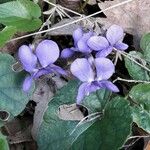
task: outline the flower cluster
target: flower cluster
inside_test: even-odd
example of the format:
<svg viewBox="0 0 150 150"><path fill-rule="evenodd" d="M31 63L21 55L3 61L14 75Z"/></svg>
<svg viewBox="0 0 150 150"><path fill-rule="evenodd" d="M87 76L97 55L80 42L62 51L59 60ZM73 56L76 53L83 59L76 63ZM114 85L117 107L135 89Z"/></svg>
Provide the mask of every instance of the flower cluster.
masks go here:
<svg viewBox="0 0 150 150"><path fill-rule="evenodd" d="M107 31L105 36L100 36L95 34L94 32L90 31L86 33L80 28L74 31L73 36L74 43L74 47L64 49L61 54L62 59L63 58L68 58L72 56L75 52L79 52L84 54L85 58L77 58L71 65L71 69L70 69L73 75L78 78L81 82L83 82L80 86L78 90L77 98L76 99L78 104L83 100L84 96L86 96L93 92L102 88L105 88L114 92L119 92L119 89L111 82L107 80L112 76L115 71L115 67L112 61L107 58L104 57L106 57L111 53L113 49L117 51L118 50L126 50L129 46L121 41L123 41L124 34L123 30L120 26L116 25L112 25ZM97 54L93 56L93 50Z"/></svg>
<svg viewBox="0 0 150 150"><path fill-rule="evenodd" d="M91 31L90 31L86 33L85 34L81 28L79 28L75 30L73 34L74 46L74 47L69 48L65 48L61 53L61 57L64 58L68 58L74 55L75 52L80 52L86 54L84 55L91 53L92 51L88 45L87 44L88 39L94 35L95 34Z"/></svg>
<svg viewBox="0 0 150 150"><path fill-rule="evenodd" d="M103 36L96 35L93 31L85 32L80 28L76 29L73 34L74 46L70 48L65 48L61 53L61 58L68 58L73 56L77 52L84 54L84 57L75 59L71 65L70 68L71 73L83 83L79 87L77 97L76 99L78 104L83 100L83 98L91 93L103 88L105 88L114 92L119 92L119 90L112 82L108 80L113 74L115 71L115 67L113 63L110 59L106 58L113 50L124 50L128 48L128 45L122 42L124 35L123 29L119 26L113 24L107 31L105 37ZM38 44L38 45L34 51L32 51L31 47L24 45L19 48L19 58L25 70L31 74L25 78L23 85L23 90L28 91L32 84L33 79L38 79L41 75L48 74L53 72L63 75L67 75L65 71L60 67L55 65L54 63L59 57L59 47L54 41L50 40L45 40Z"/></svg>
<svg viewBox="0 0 150 150"><path fill-rule="evenodd" d="M23 67L30 75L25 78L23 85L23 91L28 92L32 84L33 79L37 79L38 78L42 75L48 74L53 72L61 74L66 75L66 72L60 67L54 64L54 63L59 57L60 51L58 45L54 41L50 40L43 40L43 41L39 43L34 52L31 47L26 45L22 45L19 49L18 55L19 59L22 64Z"/></svg>
<svg viewBox="0 0 150 150"><path fill-rule="evenodd" d="M109 55L112 51L113 49L118 50L126 50L128 47L128 45L122 42L123 40L124 34L123 30L120 26L116 25L112 25L107 31L106 33L106 37L102 36L99 36L94 33L95 32L90 31L86 33L85 34L81 28L76 29L73 34L74 43L74 47L68 48L66 48L62 51L61 56L63 58L68 58L72 56L75 52L80 52L86 54L88 54L95 50L96 54L96 57L105 57Z"/></svg>

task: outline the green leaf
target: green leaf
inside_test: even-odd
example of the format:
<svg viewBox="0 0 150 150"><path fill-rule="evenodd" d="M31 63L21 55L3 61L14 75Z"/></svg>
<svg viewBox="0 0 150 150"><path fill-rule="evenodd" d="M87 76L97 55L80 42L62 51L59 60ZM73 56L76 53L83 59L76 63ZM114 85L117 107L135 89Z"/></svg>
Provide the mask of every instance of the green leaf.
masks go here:
<svg viewBox="0 0 150 150"><path fill-rule="evenodd" d="M45 150L49 149L54 150L61 149L65 144L68 145L69 140L67 141L69 135L75 127L77 125L78 121L67 121L61 120L58 116L58 111L60 106L64 104L70 104L75 103L75 98L77 90L78 83L75 81L71 81L73 82L70 82L59 91L58 92L54 98L50 101L49 106L46 112L45 113L42 124L39 131L37 141L39 149L40 150Z"/></svg>
<svg viewBox="0 0 150 150"><path fill-rule="evenodd" d="M149 77L147 71L145 70L134 62L130 60L126 57L125 58L125 65L131 77L136 80L149 80ZM143 56L140 52L132 51L128 53L129 57L132 56L139 58L143 58ZM141 64L145 65L146 62L141 62Z"/></svg>
<svg viewBox="0 0 150 150"><path fill-rule="evenodd" d="M0 150L9 150L9 148L6 138L6 136L4 136L0 131Z"/></svg>
<svg viewBox="0 0 150 150"><path fill-rule="evenodd" d="M104 116L101 121L96 122L96 120L95 120L88 122L82 124L77 127L79 121L72 120L63 120L59 118L58 114L59 108L61 105L68 104L68 105L74 103L77 92L78 83L74 81L73 81L69 83L59 91L49 104L49 106L43 117L43 121L39 130L37 138L37 142L38 144L39 150L45 150L49 149L54 150L62 150L71 149L72 145L74 150L83 149L86 149L88 144L89 144L89 149L94 146L95 147L99 147L99 140L96 140L97 142L93 141L87 141L90 143L88 143L82 148L78 139L83 134L85 135L88 131L90 131L94 133L100 133L96 131L98 131L102 128L103 129L99 132L101 133L102 132L102 136L97 138L102 139L104 140L101 144L110 136L111 134L113 139L115 134L115 139L117 139L117 142L110 139L111 143L111 144L106 143L108 144L108 146L120 147L123 143L130 132L130 124L132 120L131 118L130 111L128 104L124 99L116 97L106 108L106 111ZM89 110L91 105L92 107L91 111L90 109L90 114L91 114L97 110L101 110L94 103L94 102L86 104L87 99L88 97L87 96L84 100L84 105L88 106L87 109ZM103 90L99 93L99 101L101 101L105 96L105 98L109 98L110 92L109 94L104 90ZM90 134L90 137L86 137L89 139L92 138L92 140L96 139L98 135L92 134ZM98 98L93 95L91 101L95 101L96 99L96 103L97 105L97 100ZM85 137L81 140L85 141ZM99 107L101 106L98 102ZM74 142L77 140L79 142ZM95 125L96 123L96 128L95 129ZM95 136L94 138L92 137ZM107 148L108 149L111 147ZM108 133L108 137L107 136Z"/></svg>
<svg viewBox="0 0 150 150"><path fill-rule="evenodd" d="M27 31L31 31L35 30L39 28L41 24L41 20L39 19L38 19L41 15L41 11L39 6L31 1L29 0L18 0L16 1L9 2L1 4L0 5L0 23L1 23L7 26L14 26L16 27L18 31L22 31L26 32Z"/></svg>
<svg viewBox="0 0 150 150"><path fill-rule="evenodd" d="M106 89L101 89L97 91L93 93L92 93L83 100L83 106L87 107L90 113L91 112L98 112L102 111L107 103L110 99L111 93L112 95L111 91L110 91Z"/></svg>
<svg viewBox="0 0 150 150"><path fill-rule="evenodd" d="M7 41L11 39L11 37L15 34L16 30L16 27L10 26L6 27L0 32L0 47L3 46L4 46L4 45Z"/></svg>
<svg viewBox="0 0 150 150"><path fill-rule="evenodd" d="M137 103L137 106L133 106L132 109L133 121L137 123L139 126L145 130L150 133L150 85L148 84L139 84L135 86L134 86L129 93L130 98Z"/></svg>
<svg viewBox="0 0 150 150"><path fill-rule="evenodd" d="M144 108L145 110L150 111L150 84L137 84L139 85L134 86L129 93L129 97L134 101Z"/></svg>
<svg viewBox="0 0 150 150"><path fill-rule="evenodd" d="M26 75L24 72L18 73L12 71L11 67L15 62L15 61L11 55L5 54L0 54L0 110L2 110L8 112L10 115L10 119L15 116L16 116L22 112L28 102L30 97L29 98L30 94L34 91L30 91L30 93L24 93L22 90L22 84L25 78L25 74ZM3 122L1 121L0 123L2 124Z"/></svg>
<svg viewBox="0 0 150 150"><path fill-rule="evenodd" d="M85 131L75 142L72 147L72 150L79 150L77 149L86 150L92 150L94 145L94 150L116 150L120 148L123 144L127 138L130 133L130 129L132 121L132 118L130 112L130 108L127 101L124 99L120 97L115 97L114 99L109 102L105 110L104 115L102 119L96 122Z"/></svg>
<svg viewBox="0 0 150 150"><path fill-rule="evenodd" d="M133 122L137 122L135 123L140 127L144 129L142 130L148 131L146 132L150 133L150 113L142 108L140 107L132 107L132 110Z"/></svg>
<svg viewBox="0 0 150 150"><path fill-rule="evenodd" d="M148 60L150 61L150 33L146 33L148 34L145 34L142 38L140 42L140 46L144 53L144 57Z"/></svg>
<svg viewBox="0 0 150 150"><path fill-rule="evenodd" d="M48 149L55 150L59 149L58 150L63 148L65 150L72 145L72 144L76 138L92 125L94 121L92 121L80 126L80 127L76 129L76 127L79 122L78 120L64 120L60 119L58 115L59 107L62 105L69 105L75 103L76 99L78 84L79 83L75 81L71 81L57 93L55 97L50 101L49 106L47 110L44 115L43 121L38 133L37 140L38 146L40 150L46 150ZM94 102L86 104L86 97L84 103L86 106L95 106ZM89 111L91 113L96 112L96 109L100 110L97 105L94 111L94 107ZM91 99L91 101L96 101L96 105L98 102L97 97L94 96L94 99ZM75 133L74 131L73 133L74 129L78 130ZM87 107L88 110L91 108ZM103 90L103 94L105 93Z"/></svg>
<svg viewBox="0 0 150 150"><path fill-rule="evenodd" d="M0 0L0 4L12 1L15 1L13 0Z"/></svg>

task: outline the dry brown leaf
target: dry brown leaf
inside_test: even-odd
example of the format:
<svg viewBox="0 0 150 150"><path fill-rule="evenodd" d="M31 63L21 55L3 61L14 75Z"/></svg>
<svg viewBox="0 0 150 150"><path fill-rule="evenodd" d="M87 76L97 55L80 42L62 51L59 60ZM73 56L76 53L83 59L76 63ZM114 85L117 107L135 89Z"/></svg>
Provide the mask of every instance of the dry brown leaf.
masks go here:
<svg viewBox="0 0 150 150"><path fill-rule="evenodd" d="M14 135L18 132L21 131L21 127L20 120L17 118L15 118L9 122L5 125L5 130L8 135Z"/></svg>
<svg viewBox="0 0 150 150"><path fill-rule="evenodd" d="M54 76L55 77L49 76L45 76L47 77L43 77L43 78L38 80L37 83L36 87L37 87L33 95L32 100L36 102L37 103L37 107L36 105L35 110L33 123L32 132L31 130L33 138L36 139L36 136L38 132L39 127L40 127L43 120L43 116L48 107L48 104L53 97L54 96L54 92L58 89L59 89L65 85L66 83L67 82L58 77Z"/></svg>
<svg viewBox="0 0 150 150"><path fill-rule="evenodd" d="M67 8L71 9L75 11L79 11L80 7L80 4L81 0L58 0L58 4L59 4Z"/></svg>
<svg viewBox="0 0 150 150"><path fill-rule="evenodd" d="M32 100L36 102L37 104L37 106L35 108L34 118L33 121L32 134L32 135L35 140L37 132L42 122L44 113L46 110L48 106L48 104L50 100L50 98L52 98L54 94L50 89L50 88L47 83L47 79L45 78L42 79L37 81L37 85L36 85L37 87L33 95Z"/></svg>
<svg viewBox="0 0 150 150"><path fill-rule="evenodd" d="M79 24L73 24L68 26L67 26L59 29L48 32L47 34L52 36L65 35L72 35L73 31L79 27ZM57 23L52 26L52 28L60 26L71 22L71 21L74 21L74 19L79 19L79 17L72 17L72 20L70 19L64 19Z"/></svg>
<svg viewBox="0 0 150 150"><path fill-rule="evenodd" d="M5 125L2 129L2 131L7 137L9 143L10 149L11 150L21 150L25 149L26 145L30 145L30 149L28 147L28 150L34 150L35 150L33 146L31 145L35 145L35 143L32 138L31 135L32 118L31 116L23 116L25 117L21 117L17 118L17 117L13 119L9 122L5 124Z"/></svg>
<svg viewBox="0 0 150 150"><path fill-rule="evenodd" d="M16 135L12 135L8 136L9 144L14 144L26 142L29 142L33 140L31 136L31 132L30 134L31 130L31 126L28 127L28 128L23 131L20 131L15 134Z"/></svg>
<svg viewBox="0 0 150 150"><path fill-rule="evenodd" d="M144 150L150 150L150 136L148 136L144 138Z"/></svg>
<svg viewBox="0 0 150 150"><path fill-rule="evenodd" d="M16 145L15 144L10 146L10 150L24 150L24 145L21 144L23 143L20 143Z"/></svg>
<svg viewBox="0 0 150 150"><path fill-rule="evenodd" d="M65 120L79 120L79 121L83 119L84 117L83 113L80 111L76 104L72 104L70 105L61 105L59 108L58 115L60 119Z"/></svg>
<svg viewBox="0 0 150 150"><path fill-rule="evenodd" d="M99 19L99 21L103 20L107 22L104 23L113 24L117 24L121 26L125 29L126 32L133 34L136 43L141 37L141 35L150 31L150 1L148 0L133 0L133 1L126 4L110 10L106 11L105 14L107 17L108 18ZM104 9L116 4L123 2L125 0L116 0L112 1L106 1L102 3L99 3L99 7L102 9Z"/></svg>
<svg viewBox="0 0 150 150"><path fill-rule="evenodd" d="M93 5L97 4L97 1L95 0L89 0L88 3L89 5ZM87 0L85 0L85 1L86 1Z"/></svg>
<svg viewBox="0 0 150 150"><path fill-rule="evenodd" d="M83 20L75 24L72 24L68 26L66 26L62 28L48 32L47 34L51 36L69 35L72 35L75 30L79 27L81 26L82 27L85 29L92 29L90 28L95 29L93 30L97 33L95 34L102 34L103 32L102 26L101 28L97 23L98 22L97 19L100 20L97 18L91 18L87 20ZM70 19L64 19L58 23L57 23L51 27L54 28L52 27L57 27L71 22L72 21L76 20L80 18L81 17L72 17L72 20ZM104 26L105 24L109 24L105 21L105 22L103 21ZM109 26L107 26L106 25L104 29L107 29L105 28ZM99 23L102 24L102 22ZM109 25L111 25L110 23Z"/></svg>
<svg viewBox="0 0 150 150"><path fill-rule="evenodd" d="M146 150L150 150L150 143L149 141L145 149Z"/></svg>

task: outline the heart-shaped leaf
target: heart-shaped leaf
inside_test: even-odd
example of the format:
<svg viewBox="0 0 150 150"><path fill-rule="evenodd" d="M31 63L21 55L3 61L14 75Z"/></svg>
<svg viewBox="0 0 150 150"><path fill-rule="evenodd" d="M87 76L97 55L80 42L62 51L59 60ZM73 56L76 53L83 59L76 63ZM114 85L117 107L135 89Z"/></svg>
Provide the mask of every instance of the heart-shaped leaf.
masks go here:
<svg viewBox="0 0 150 150"><path fill-rule="evenodd" d="M149 76L146 70L145 70L134 62L130 60L126 57L125 58L125 65L131 77L136 80L142 80L146 81L144 80L149 80ZM132 52L129 52L128 57L133 56L137 58L139 61L141 57L143 60L144 56L143 57L142 53L134 51L130 51ZM144 65L146 64L145 60L144 62L139 62Z"/></svg>
<svg viewBox="0 0 150 150"><path fill-rule="evenodd" d="M70 140L69 142L68 138L70 134L73 130L79 121L70 121L68 120L66 121L59 118L58 114L60 106L65 104L67 105L75 103L75 98L77 90L78 83L75 81L71 81L73 82L70 82L59 91L57 93L55 97L50 101L49 106L44 116L43 121L39 130L38 136L37 137L37 141L39 148L39 150L45 150L49 149L54 150L61 149L63 146L64 148L68 145L70 145ZM69 112L72 113L74 112Z"/></svg>
<svg viewBox="0 0 150 150"><path fill-rule="evenodd" d="M150 33L148 33L144 35L143 36L140 42L140 46L144 53L145 58L150 61Z"/></svg>
<svg viewBox="0 0 150 150"><path fill-rule="evenodd" d="M9 2L1 4L0 5L0 23L1 23L7 26L12 26L16 27L18 31L31 31L35 30L39 28L41 24L41 20L39 19L38 19L41 15L41 11L39 6L29 0L18 0L16 1Z"/></svg>
<svg viewBox="0 0 150 150"><path fill-rule="evenodd" d="M150 111L150 85L148 84L139 84L135 86L134 86L129 93L130 98L136 102L137 104L142 106L145 110Z"/></svg>
<svg viewBox="0 0 150 150"><path fill-rule="evenodd" d="M22 84L26 74L23 72L17 73L12 71L12 63L13 65L15 61L14 59L11 55L5 54L0 54L0 109L1 111L5 111L9 113L11 118L18 115L18 114L22 112L29 100L29 97L33 90L28 93L28 94L23 92L22 89ZM2 123L1 121L0 123Z"/></svg>
<svg viewBox="0 0 150 150"><path fill-rule="evenodd" d="M94 143L94 147L100 147L101 144L103 149L104 147L102 144L104 142L104 144L108 145L106 149L110 149L112 146L116 148L120 147L126 139L130 132L130 126L132 119L131 120L130 110L128 104L124 99L120 98L116 98L107 106L105 112L102 120L98 121L95 119L84 121L79 123L79 120L65 120L59 117L59 112L60 106L67 107L71 110L70 113L69 115L74 113L77 110L72 110L70 108L75 101L75 99L77 92L78 83L74 81L70 82L58 92L54 98L50 101L49 106L44 116L43 121L40 128L38 133L37 140L39 150L48 150L46 149L57 150L61 149L63 150L70 149L74 149L74 150L91 148ZM83 104L86 106L90 113L89 115L94 114L99 110L100 111L103 105L99 104L104 100L103 104L107 103L104 98L109 98L107 93L104 89L100 95L98 96L93 93L91 98L86 97ZM89 138L88 136L84 138L87 132L92 132L95 134L90 134ZM82 141L86 140L87 137L88 143L83 145ZM109 137L110 144L105 140ZM100 140L94 140L98 137ZM96 118L101 117L99 116L95 116ZM103 142L98 142L102 139ZM108 136L107 138L107 134L113 137ZM94 102L90 103L90 100ZM95 101L97 105L94 104ZM117 142L114 140L117 139ZM92 109L89 108L92 107ZM87 100L87 105L86 103Z"/></svg>
<svg viewBox="0 0 150 150"><path fill-rule="evenodd" d="M133 107L131 107L132 109L133 121L135 122L142 128L146 131L150 133L150 85L148 84L139 84L135 86L134 86L129 93L130 98L137 103L137 105Z"/></svg>
<svg viewBox="0 0 150 150"><path fill-rule="evenodd" d="M130 113L130 109L127 101L124 99L120 97L116 97L110 101L106 107L105 112L104 110L104 115L100 120L96 122L85 131L74 143L71 149L72 150L76 150L80 149L91 150L94 146L94 150L111 150L109 149L115 150L119 149L123 144L127 138L127 137L130 133L130 129L132 121L132 118Z"/></svg>
<svg viewBox="0 0 150 150"><path fill-rule="evenodd" d="M137 123L136 124L144 130L148 132L149 134L150 132L150 113L142 108L140 107L132 107L132 111L133 121Z"/></svg>

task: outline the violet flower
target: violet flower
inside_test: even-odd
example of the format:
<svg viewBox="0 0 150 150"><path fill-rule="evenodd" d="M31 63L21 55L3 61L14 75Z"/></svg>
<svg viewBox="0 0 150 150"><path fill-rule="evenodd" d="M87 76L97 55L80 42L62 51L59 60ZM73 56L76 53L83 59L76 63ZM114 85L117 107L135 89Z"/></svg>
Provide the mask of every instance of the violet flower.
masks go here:
<svg viewBox="0 0 150 150"><path fill-rule="evenodd" d="M53 72L56 73L66 75L66 72L60 67L55 65L54 62L58 59L59 55L59 49L58 44L51 40L43 40L43 41L39 43L35 51L35 54L34 54L29 46L24 45L19 48L18 56L23 66L24 70L25 70L31 74L27 76L24 81L23 86L23 91L28 92L31 87L33 80L38 78L42 75L48 74ZM38 63L39 60L39 65Z"/></svg>
<svg viewBox="0 0 150 150"><path fill-rule="evenodd" d="M37 62L37 58L35 54L34 55L30 47L26 45L22 45L19 49L18 54L19 59L23 67L23 69L30 73L30 75L28 75L25 79L23 83L23 91L27 92L27 90L28 92L32 84L33 80L33 75L39 70L36 68Z"/></svg>
<svg viewBox="0 0 150 150"><path fill-rule="evenodd" d="M18 54L18 56L23 66L24 70L25 70L30 73L35 72L36 72L37 58L35 54L34 55L30 47L26 45L22 45L19 49Z"/></svg>
<svg viewBox="0 0 150 150"><path fill-rule="evenodd" d="M89 62L88 59L84 58L76 59L71 65L71 71L73 75L83 82L80 86L78 90L77 98L76 99L78 104L83 100L84 96L88 96L91 92L95 92L97 90L104 88L108 89L114 92L119 92L119 89L111 82L107 80L112 76L112 75L114 72L114 65L111 60L101 57L102 58L98 58L94 59L92 65L90 60Z"/></svg>
<svg viewBox="0 0 150 150"><path fill-rule="evenodd" d="M38 45L35 51L37 57L42 67L42 69L41 67L36 75L36 77L38 77L42 75L42 74L46 74L54 72L54 73L58 73L63 75L67 75L67 73L60 67L54 64L54 63L59 57L60 51L58 46L57 43L51 40L45 40L38 44Z"/></svg>
<svg viewBox="0 0 150 150"><path fill-rule="evenodd" d="M96 57L105 57L111 53L113 49L122 50L126 50L128 47L128 45L122 42L123 40L124 34L123 30L120 26L116 25L112 25L107 31L106 34L106 38L102 36L92 36L87 42L88 46L92 49L96 51L98 51L98 54L97 52Z"/></svg>
<svg viewBox="0 0 150 150"><path fill-rule="evenodd" d="M85 34L81 28L77 28L79 29L76 29L73 33L74 47L62 49L64 50L61 52L61 57L64 58L68 58L72 56L74 56L72 55L76 52L80 52L86 54L91 53L91 49L90 48L87 44L87 40L92 36L93 36L94 33L91 31L90 31L86 33Z"/></svg>

